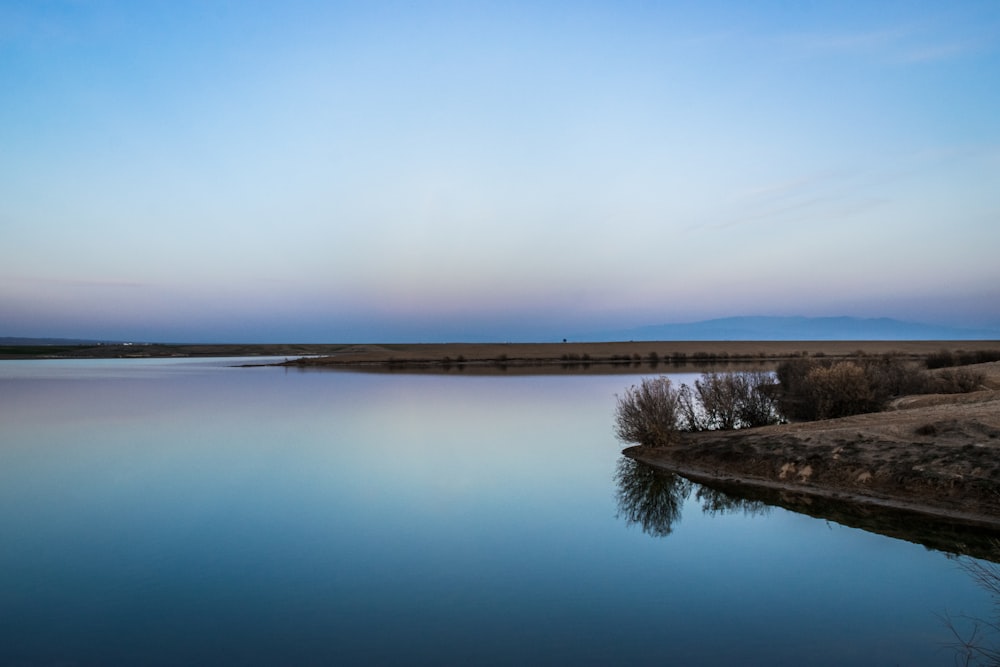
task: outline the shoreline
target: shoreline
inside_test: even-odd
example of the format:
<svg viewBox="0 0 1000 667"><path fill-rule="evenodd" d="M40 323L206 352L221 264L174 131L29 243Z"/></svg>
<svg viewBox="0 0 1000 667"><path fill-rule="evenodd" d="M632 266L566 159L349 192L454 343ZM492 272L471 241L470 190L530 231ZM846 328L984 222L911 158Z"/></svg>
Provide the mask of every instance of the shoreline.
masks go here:
<svg viewBox="0 0 1000 667"><path fill-rule="evenodd" d="M783 498L798 496L828 500L855 506L894 510L910 514L923 516L933 520L958 522L969 527L983 528L1000 533L1000 516L978 512L968 512L936 506L932 503L861 492L857 490L801 484L747 475L734 475L730 473L672 463L646 451L633 451L651 449L637 446L623 450L623 455L636 461L663 471L676 474L698 484L722 490L752 491L757 490L779 494Z"/></svg>
<svg viewBox="0 0 1000 667"><path fill-rule="evenodd" d="M803 487L799 485L758 480L751 483L745 479L722 478L707 471L681 467L675 470L652 462L648 464L626 451L625 456L661 475L676 476L701 486L694 498L702 503L702 511L711 512L722 511L765 512L774 507L841 525L906 541L949 554L965 555L993 562L1000 562L997 546L1000 542L1000 521L981 515L943 510L913 502L898 502L888 498ZM664 481L658 487L667 489L678 488L673 484Z"/></svg>
<svg viewBox="0 0 1000 667"><path fill-rule="evenodd" d="M575 365L579 368L602 365L668 367L672 364L773 361L806 356L845 357L888 354L917 359L941 351L975 351L1000 349L1000 340L850 341L808 341L647 341L532 343L421 343L399 344L357 343L305 344L137 344L0 346L0 359L83 358L130 358L264 356L289 357L288 365L329 366L439 367L452 366L552 366Z"/></svg>
<svg viewBox="0 0 1000 667"><path fill-rule="evenodd" d="M346 346L331 355L290 360L283 365L312 368L379 369L422 372L495 369L501 372L517 369L545 368L578 372L606 372L609 367L623 371L647 369L662 372L678 366L758 363L765 364L802 357L846 358L889 354L905 358L920 359L941 351L979 351L1000 349L1000 341L939 341L639 341L592 343L540 343L355 345Z"/></svg>
<svg viewBox="0 0 1000 667"><path fill-rule="evenodd" d="M962 394L932 394L900 397L885 411L819 421L799 422L731 431L708 431L684 434L679 443L664 447L629 446L622 454L638 462L706 484L740 486L785 495L797 495L854 504L875 509L893 509L1000 531L1000 361L964 367L983 373L984 382L980 390Z"/></svg>

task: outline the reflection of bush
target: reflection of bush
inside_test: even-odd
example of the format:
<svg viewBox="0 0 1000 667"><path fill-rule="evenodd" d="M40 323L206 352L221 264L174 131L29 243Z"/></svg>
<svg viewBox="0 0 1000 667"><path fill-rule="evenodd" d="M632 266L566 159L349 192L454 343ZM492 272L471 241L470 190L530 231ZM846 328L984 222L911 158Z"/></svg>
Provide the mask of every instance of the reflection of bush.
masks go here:
<svg viewBox="0 0 1000 667"><path fill-rule="evenodd" d="M955 637L955 641L952 645L956 652L955 663L968 666L975 665L1000 666L1000 566L995 562L988 562L965 558L959 564L982 589L990 595L994 609L994 617L985 619L962 616L955 618L945 614L944 621ZM1000 543L994 543L994 557L1000 559Z"/></svg>
<svg viewBox="0 0 1000 667"><path fill-rule="evenodd" d="M692 488L692 483L677 475L650 467L623 456L619 461L615 477L617 484L618 518L624 517L628 525L639 524L644 532L655 537L663 537L672 533L672 525L680 520L682 507Z"/></svg>
<svg viewBox="0 0 1000 667"><path fill-rule="evenodd" d="M760 500L754 500L737 496L715 489L704 486L700 486L696 492L695 497L701 503L702 511L710 516L730 514L741 512L746 516L758 516L770 514L771 506Z"/></svg>
<svg viewBox="0 0 1000 667"><path fill-rule="evenodd" d="M618 517L625 519L628 525L638 524L646 534L656 537L664 537L672 533L672 526L680 521L683 506L693 489L704 513L711 515L741 513L748 516L766 515L771 507L763 501L750 499L719 490L695 484L676 474L646 465L626 457L619 460L615 476L617 487Z"/></svg>

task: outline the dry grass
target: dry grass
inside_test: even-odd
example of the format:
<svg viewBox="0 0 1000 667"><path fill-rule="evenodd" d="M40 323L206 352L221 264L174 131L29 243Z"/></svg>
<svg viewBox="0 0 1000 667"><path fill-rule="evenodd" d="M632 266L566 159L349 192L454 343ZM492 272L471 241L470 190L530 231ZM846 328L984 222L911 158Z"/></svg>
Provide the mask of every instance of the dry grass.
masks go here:
<svg viewBox="0 0 1000 667"><path fill-rule="evenodd" d="M663 364L678 361L774 360L807 356L834 357L891 354L924 358L943 351L967 353L1000 349L1000 341L644 341L640 342L569 343L508 343L380 344L376 343L304 344L104 345L8 347L0 348L0 358L62 357L75 358L194 356L321 356L309 363L334 365L406 363L443 364L446 360L455 365L461 357L466 364L527 363L566 364L640 363L648 365L653 361Z"/></svg>
<svg viewBox="0 0 1000 667"><path fill-rule="evenodd" d="M509 366L537 364L562 365L588 365L610 364L650 366L673 363L777 360L808 356L819 357L851 357L890 354L913 358L922 358L942 350L987 350L1000 348L1000 341L673 341L643 342L578 343L412 344L363 344L346 346L327 357L303 360L302 365L337 365L341 366L391 364L398 366L427 366L488 364Z"/></svg>

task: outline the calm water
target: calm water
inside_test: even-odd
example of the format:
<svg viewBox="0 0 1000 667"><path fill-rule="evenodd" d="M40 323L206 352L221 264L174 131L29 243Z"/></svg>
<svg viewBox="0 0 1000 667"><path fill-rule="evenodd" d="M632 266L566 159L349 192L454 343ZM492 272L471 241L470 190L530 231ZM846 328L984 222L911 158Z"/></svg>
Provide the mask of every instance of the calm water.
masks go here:
<svg viewBox="0 0 1000 667"><path fill-rule="evenodd" d="M954 660L941 614L990 616L990 599L951 558L920 546L782 510L704 512L694 489L669 518L634 515L621 503L620 445L611 435L615 397L639 376L480 377L366 374L227 367L233 360L0 361L0 665L357 664L948 665Z"/></svg>

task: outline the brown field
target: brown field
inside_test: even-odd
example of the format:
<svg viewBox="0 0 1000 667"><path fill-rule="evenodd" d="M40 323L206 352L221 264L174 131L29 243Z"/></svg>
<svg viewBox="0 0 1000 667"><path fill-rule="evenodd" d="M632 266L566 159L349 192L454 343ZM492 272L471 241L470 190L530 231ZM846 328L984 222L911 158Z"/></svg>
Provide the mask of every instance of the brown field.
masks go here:
<svg viewBox="0 0 1000 667"><path fill-rule="evenodd" d="M1000 350L1000 341L662 341L656 342L461 344L368 344L346 345L322 357L297 360L291 363L302 366L355 367L386 367L399 370L414 369L484 369L514 370L547 365L553 373L562 369L573 371L605 372L614 367L642 366L653 367L666 363L717 363L778 360L804 356L847 357L861 355L895 354L915 358L945 350L958 351Z"/></svg>
<svg viewBox="0 0 1000 667"><path fill-rule="evenodd" d="M342 366L384 364L404 365L483 364L551 364L557 368L567 362L588 362L593 366L631 361L649 362L651 358L667 361L775 360L800 356L843 356L889 354L917 357L944 350L957 351L1000 350L1000 340L987 341L660 341L581 343L517 343L371 344L191 344L20 346L0 346L0 358L102 358L268 356L313 357L304 362L313 365L338 365Z"/></svg>

